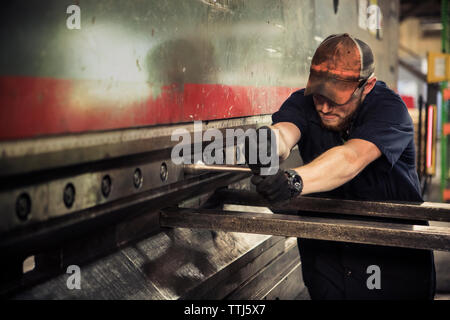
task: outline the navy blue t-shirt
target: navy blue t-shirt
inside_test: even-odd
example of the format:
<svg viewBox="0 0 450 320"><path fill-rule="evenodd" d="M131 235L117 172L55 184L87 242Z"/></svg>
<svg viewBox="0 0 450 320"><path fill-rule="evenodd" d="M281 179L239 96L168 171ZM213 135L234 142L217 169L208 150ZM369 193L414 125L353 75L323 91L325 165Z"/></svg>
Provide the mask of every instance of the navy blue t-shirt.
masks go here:
<svg viewBox="0 0 450 320"><path fill-rule="evenodd" d="M302 263L303 277L312 299L432 299L434 294L435 278L433 255L432 250L422 250L298 238L298 242ZM405 105L399 96L387 87L385 83L378 81L372 90L357 109L345 139L362 139L374 143L382 153L381 157L372 162L350 181L331 191L313 194L320 197L376 201L395 201L422 202L418 177L416 171L413 123ZM341 134L322 127L320 117L315 108L312 96L304 96L304 90L299 90L292 94L272 117L273 123L288 122L295 124L301 130L301 138L298 144L300 154L305 164L310 162L329 149L345 143ZM369 290L366 285L367 269L370 265L379 266L382 271L382 290ZM386 222L417 224L428 224L424 221L412 221L382 218ZM317 213L303 212L299 207L299 214L317 216ZM360 220L379 220L371 217L359 217ZM339 217L339 215L328 214L323 216Z"/></svg>
<svg viewBox="0 0 450 320"><path fill-rule="evenodd" d="M405 105L399 96L387 87L384 82L377 81L376 85L366 97L356 112L349 130L347 139L362 139L374 143L382 153L381 157L372 162L353 179L340 187L328 192L322 193L319 196L335 198L361 200L422 202L419 180L417 175L415 161L414 130L412 121ZM301 131L301 138L298 144L300 154L305 164L310 162L329 149L344 143L340 133L321 127L321 120L315 108L312 96L304 96L304 89L293 93L272 117L273 123L290 122L296 125Z"/></svg>

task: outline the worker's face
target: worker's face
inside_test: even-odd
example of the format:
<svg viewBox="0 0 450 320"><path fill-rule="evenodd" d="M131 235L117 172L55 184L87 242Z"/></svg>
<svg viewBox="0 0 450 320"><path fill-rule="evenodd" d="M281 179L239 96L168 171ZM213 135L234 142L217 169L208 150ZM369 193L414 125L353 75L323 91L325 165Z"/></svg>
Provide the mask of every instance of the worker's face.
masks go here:
<svg viewBox="0 0 450 320"><path fill-rule="evenodd" d="M345 130L348 126L352 116L354 114L362 100L362 92L360 91L355 94L352 97L346 104L340 105L335 104L335 103L323 96L314 94L313 98L316 109L321 119L322 125L326 128L330 130L337 131L341 131Z"/></svg>
<svg viewBox="0 0 450 320"><path fill-rule="evenodd" d="M373 88L376 82L376 78L371 78L366 82L361 83L361 87L358 87L353 93L349 101L343 104L337 104L325 97L319 94L313 94L313 100L322 123L322 126L330 130L337 131L344 131L348 128L353 115L366 96Z"/></svg>
<svg viewBox="0 0 450 320"><path fill-rule="evenodd" d="M313 98L316 109L321 119L322 125L329 130L338 131L343 131L348 128L352 117L359 105L363 102L365 98L375 86L377 79L372 77L360 88L356 89L353 95L347 103L340 105L336 104L332 101L321 95L313 94Z"/></svg>

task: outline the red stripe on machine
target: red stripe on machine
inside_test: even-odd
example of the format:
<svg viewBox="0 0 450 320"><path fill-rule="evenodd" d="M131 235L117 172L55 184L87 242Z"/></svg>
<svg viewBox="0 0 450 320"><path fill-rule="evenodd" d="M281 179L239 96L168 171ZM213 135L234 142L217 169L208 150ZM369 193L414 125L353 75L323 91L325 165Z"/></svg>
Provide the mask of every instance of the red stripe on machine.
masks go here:
<svg viewBox="0 0 450 320"><path fill-rule="evenodd" d="M189 122L196 120L211 120L274 113L288 96L299 88L277 87L234 86L215 84L197 84L169 85L155 88L145 83L135 83L104 80L82 80L24 77L0 77L0 95L1 99L0 116L0 140L28 138L38 136L137 127L150 125Z"/></svg>
<svg viewBox="0 0 450 320"><path fill-rule="evenodd" d="M429 106L428 109L428 114L427 135L427 145L426 160L426 164L427 168L433 167L432 166L432 148L433 128L433 116L434 118L433 111L434 111L433 106Z"/></svg>

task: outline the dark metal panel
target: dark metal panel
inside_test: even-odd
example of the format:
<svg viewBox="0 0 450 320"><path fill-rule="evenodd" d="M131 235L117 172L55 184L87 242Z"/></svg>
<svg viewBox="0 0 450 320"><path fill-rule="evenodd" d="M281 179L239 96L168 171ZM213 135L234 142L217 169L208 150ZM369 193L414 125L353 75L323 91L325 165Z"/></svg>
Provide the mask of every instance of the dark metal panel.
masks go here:
<svg viewBox="0 0 450 320"><path fill-rule="evenodd" d="M304 286L301 265L300 261L298 263L292 266L292 267L282 280L281 280L262 298L265 300L310 300L309 292L306 286ZM299 293L299 287L303 289ZM297 296L293 296L296 292Z"/></svg>
<svg viewBox="0 0 450 320"><path fill-rule="evenodd" d="M259 246L257 249L247 253L241 260L234 263L224 272L218 272L192 290L182 298L184 299L224 299L243 284L247 279L252 278L264 267L271 263L284 253L285 245L285 237L274 237L267 240L264 246ZM228 242L225 246L235 246L234 243ZM247 295L246 299L251 298Z"/></svg>
<svg viewBox="0 0 450 320"><path fill-rule="evenodd" d="M272 293L273 299L278 298L278 299L289 300L295 299L305 288L301 274L301 269L295 266L300 265L300 258L296 238L287 238L285 244L284 252L263 268L259 270L260 271L225 298L227 299L234 300L246 299L255 300L260 300L267 297L270 291ZM274 291L278 286L283 286L283 282L287 282L288 274L291 278L290 283L284 286L286 290L281 295L280 291L277 297ZM297 273L295 276L293 272Z"/></svg>
<svg viewBox="0 0 450 320"><path fill-rule="evenodd" d="M223 174L217 175L198 177L190 179L174 184L148 191L102 205L72 213L58 219L50 219L46 221L45 217L24 226L17 225L11 230L6 230L0 234L0 253L5 254L31 253L39 248L51 245L56 241L60 241L88 231L93 231L97 225L105 225L112 222L128 218L139 213L149 212L178 203L180 201L209 192L214 188L227 185L245 178L246 174ZM1 217L5 220L9 217Z"/></svg>
<svg viewBox="0 0 450 320"><path fill-rule="evenodd" d="M374 222L301 217L288 215L234 212L220 212L212 210L203 210L183 209L173 210L165 209L161 214L160 220L161 226L170 227L193 228L276 235L305 238L359 243L401 247L450 251L450 232L449 228Z"/></svg>

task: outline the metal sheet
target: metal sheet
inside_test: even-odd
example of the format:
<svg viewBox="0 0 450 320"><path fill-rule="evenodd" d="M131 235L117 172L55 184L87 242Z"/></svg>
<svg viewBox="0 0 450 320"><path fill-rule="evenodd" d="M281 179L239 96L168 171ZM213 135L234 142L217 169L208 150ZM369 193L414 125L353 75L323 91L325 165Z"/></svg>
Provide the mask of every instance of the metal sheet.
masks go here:
<svg viewBox="0 0 450 320"><path fill-rule="evenodd" d="M331 199L302 196L281 204L272 204L256 193L242 190L233 190L230 189L218 191L218 195L224 203L269 207L276 211L283 210L298 212L304 211L322 213L333 213L349 215L389 218L394 218L412 220L437 221L450 221L450 204L426 202L420 203L403 203L385 202L361 201L338 199Z"/></svg>
<svg viewBox="0 0 450 320"><path fill-rule="evenodd" d="M398 27L398 1L377 0L383 14L383 37L378 39L358 26L359 14L358 1L342 1L336 13L332 1L240 0L133 1L87 0L79 3L81 29L67 28L68 8L73 2L56 0L40 1L18 0L3 5L0 19L0 42L7 44L0 54L0 103L6 108L0 108L0 140L20 139L45 135L117 129L160 124L219 119L273 113L292 91L306 85L311 58L317 45L330 33L349 32L369 43L374 51L377 75L391 86L396 86Z"/></svg>
<svg viewBox="0 0 450 320"><path fill-rule="evenodd" d="M287 215L258 213L224 212L200 209L196 210L188 209L169 210L162 210L160 221L162 226L169 227L194 228L276 235L305 238L371 244L389 246L450 251L450 232L449 228L374 222L303 217Z"/></svg>
<svg viewBox="0 0 450 320"><path fill-rule="evenodd" d="M126 247L120 251L87 264L79 264L81 275L81 290L70 290L67 285L69 274L64 273L52 279L16 294L11 298L16 299L178 299L188 298L195 299L212 297L203 295L209 291L214 292L219 300L228 294L284 250L284 239L279 237L183 229L165 231ZM260 260L252 268L245 267L263 253L272 251L272 255ZM230 274L234 274L236 283L228 281Z"/></svg>

